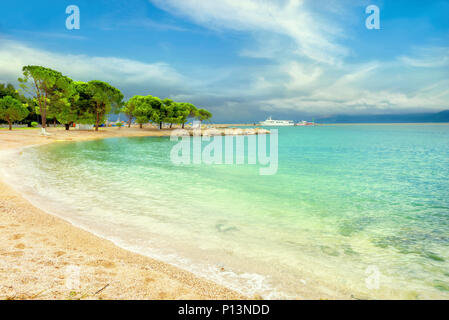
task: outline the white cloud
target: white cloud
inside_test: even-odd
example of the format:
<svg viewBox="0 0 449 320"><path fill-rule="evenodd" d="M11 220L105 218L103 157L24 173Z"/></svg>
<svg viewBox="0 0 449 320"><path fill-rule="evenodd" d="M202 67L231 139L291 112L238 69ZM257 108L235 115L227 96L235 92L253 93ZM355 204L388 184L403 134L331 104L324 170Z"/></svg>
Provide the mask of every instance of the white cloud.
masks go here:
<svg viewBox="0 0 449 320"><path fill-rule="evenodd" d="M300 62L296 59L274 60L267 64L254 66L213 68L198 68L194 77L189 78L180 74L168 64L163 62L147 63L115 57L94 57L86 55L69 55L31 47L20 42L2 39L0 43L0 82L14 82L21 74L22 66L32 64L47 66L60 71L73 79L86 81L96 79L107 81L119 88L128 97L137 94L151 94L163 97L168 96L180 101L188 101L211 110L217 116L216 120L227 119L252 119L256 120L273 112L298 112L317 115L329 115L339 113L359 114L434 111L449 109L449 79L447 69L441 68L421 67L419 73L396 60L385 63L375 61L361 64L346 64L342 66L334 66L313 62Z"/></svg>
<svg viewBox="0 0 449 320"><path fill-rule="evenodd" d="M424 68L449 67L449 47L432 47L430 48L421 48L415 49L414 56L402 56L398 59L405 64L412 67Z"/></svg>
<svg viewBox="0 0 449 320"><path fill-rule="evenodd" d="M12 30L12 32L19 34L25 35L29 37L35 38L36 37L47 38L60 39L81 40L87 40L88 38L84 36L69 34L71 33L57 32L45 32L37 31L23 30L19 30L15 29L17 30Z"/></svg>
<svg viewBox="0 0 449 320"><path fill-rule="evenodd" d="M329 86L323 85L319 82L310 89L299 94L292 92L286 97L276 97L263 99L257 102L266 110L289 111L303 112L311 114L328 115L341 113L354 114L372 114L433 111L438 111L449 108L449 95L448 82L444 80L425 88L417 88L408 92L392 89L384 86L379 89L372 89L382 83L382 78L391 75L391 71L377 70L373 67L369 66L361 71L357 71L342 76Z"/></svg>
<svg viewBox="0 0 449 320"><path fill-rule="evenodd" d="M227 71L227 76L214 82L205 83L204 87L214 90L221 98L220 106L227 109L236 104L244 105L253 110L290 111L320 114L345 113L388 113L418 111L436 111L449 107L448 91L440 85L434 85L447 79L448 72L433 73L431 68L449 65L449 56L447 48L433 48L416 50L413 56L404 56L386 61L371 61L355 64L344 60L350 51L338 41L351 35L343 33L337 22L345 18L345 9L334 2L328 6L318 8L311 0L229 0L213 1L191 0L149 0L164 10L186 18L209 29L243 31L252 33L255 42L246 43L239 53L241 57L264 59L256 68L244 67L231 71ZM413 71L410 66L422 68L419 73ZM317 15L317 10L327 15ZM326 9L335 9L334 13ZM219 97L215 97L215 101L220 101Z"/></svg>
<svg viewBox="0 0 449 320"><path fill-rule="evenodd" d="M272 1L264 0L228 0L212 1L190 0L150 0L161 8L189 18L195 22L208 28L237 30L242 31L249 31L257 33L272 33L289 37L296 43L298 53L313 60L333 64L338 63L347 53L347 49L340 45L336 44L336 37L342 36L342 32L337 25L325 20L308 9L303 0Z"/></svg>
<svg viewBox="0 0 449 320"><path fill-rule="evenodd" d="M174 24L160 22L150 19L146 17L141 17L135 18L131 18L120 20L113 24L103 22L101 26L102 30L114 30L119 29L123 30L125 28L138 28L143 29L141 28L152 30L173 31L184 32L189 31L185 28L181 27Z"/></svg>
<svg viewBox="0 0 449 320"><path fill-rule="evenodd" d="M162 62L150 63L145 63L133 60L114 57L94 57L85 55L65 54L52 52L45 50L33 48L20 42L2 39L0 43L0 81L5 82L14 82L22 75L21 70L24 65L40 65L56 69L66 75L75 80L87 81L95 79L107 81L120 88L122 86L128 87L131 85L146 86L149 90L153 87L179 88L189 82L185 81L184 77L167 64Z"/></svg>
<svg viewBox="0 0 449 320"><path fill-rule="evenodd" d="M302 64L296 61L291 61L282 66L282 71L290 76L290 81L285 84L288 89L292 90L305 89L316 83L321 77L323 73L323 69L319 66L309 65Z"/></svg>
<svg viewBox="0 0 449 320"><path fill-rule="evenodd" d="M433 111L439 111L443 109L449 109L449 82L443 73L423 87L418 83L414 83L414 78L407 72L397 72L397 63L389 63L371 62L363 64L347 64L343 67L325 68L319 65L303 64L293 60L283 62L278 65L262 68L248 76L248 86L229 88L225 94L228 101L232 101L231 97L242 99L240 105L251 105L252 110L258 110L270 114L275 112L312 114L317 115L329 115L341 113L356 114L372 114ZM404 88L393 88L386 79L393 78L396 83L408 83ZM222 103L223 107L228 107L229 103ZM415 76L419 78L425 74L421 73ZM428 74L435 74L429 69Z"/></svg>

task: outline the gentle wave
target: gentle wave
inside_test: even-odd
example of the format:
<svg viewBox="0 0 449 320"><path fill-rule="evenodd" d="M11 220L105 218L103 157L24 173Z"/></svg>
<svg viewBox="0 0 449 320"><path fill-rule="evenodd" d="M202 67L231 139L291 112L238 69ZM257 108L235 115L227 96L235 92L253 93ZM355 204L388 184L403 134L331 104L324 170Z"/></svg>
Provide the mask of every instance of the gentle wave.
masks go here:
<svg viewBox="0 0 449 320"><path fill-rule="evenodd" d="M274 177L260 176L255 166L212 166L200 165L174 166L169 160L169 153L173 143L166 138L127 138L77 143L64 143L24 149L15 155L15 167L7 167L13 157L3 157L2 166L7 180L34 204L122 247L175 265L222 284L250 296L258 295L270 298L448 298L448 273L449 247L447 231L449 225L448 202L449 178L448 141L448 128L425 126L352 126L348 127L286 128L279 131L279 171ZM367 285L373 270L380 273L380 287L374 290Z"/></svg>

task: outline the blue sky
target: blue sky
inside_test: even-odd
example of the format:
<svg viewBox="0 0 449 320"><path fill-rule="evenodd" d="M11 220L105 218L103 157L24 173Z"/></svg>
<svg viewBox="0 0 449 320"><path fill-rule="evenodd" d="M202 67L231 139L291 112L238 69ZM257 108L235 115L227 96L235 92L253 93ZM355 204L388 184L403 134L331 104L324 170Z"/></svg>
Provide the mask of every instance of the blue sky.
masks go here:
<svg viewBox="0 0 449 320"><path fill-rule="evenodd" d="M297 120L336 114L370 114L438 111L449 108L449 1L351 0L256 0L138 0L124 1L112 0L28 1L2 2L0 20L0 82L16 82L23 64L39 64L54 68L77 80L102 79L120 88L127 98L136 94L170 97L179 101L186 101L211 110L216 122L261 120L269 115ZM76 5L81 9L81 30L66 30L67 5ZM365 26L367 5L377 5L380 10L380 30L368 30Z"/></svg>

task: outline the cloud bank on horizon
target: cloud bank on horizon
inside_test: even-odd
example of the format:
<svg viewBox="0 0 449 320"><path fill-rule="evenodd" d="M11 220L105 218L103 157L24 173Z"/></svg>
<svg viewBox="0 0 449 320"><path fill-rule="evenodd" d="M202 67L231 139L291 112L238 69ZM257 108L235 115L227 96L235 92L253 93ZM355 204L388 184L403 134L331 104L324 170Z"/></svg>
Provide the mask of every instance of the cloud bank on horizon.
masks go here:
<svg viewBox="0 0 449 320"><path fill-rule="evenodd" d="M373 114L438 111L449 108L449 4L446 0L427 3L419 1L388 1L226 0L216 1L194 0L137 0L131 4L120 1L99 1L93 4L83 0L54 5L37 20L36 9L52 5L46 0L38 6L12 4L0 21L0 82L16 82L23 65L36 64L52 67L75 79L85 81L96 79L108 81L122 90L126 97L138 94L149 94L193 103L211 110L216 121L257 121L268 115L299 116L326 116L336 114ZM69 4L78 4L81 14L81 29L68 31L65 27L65 7ZM368 30L365 26L365 8L372 3L380 8L381 30Z"/></svg>

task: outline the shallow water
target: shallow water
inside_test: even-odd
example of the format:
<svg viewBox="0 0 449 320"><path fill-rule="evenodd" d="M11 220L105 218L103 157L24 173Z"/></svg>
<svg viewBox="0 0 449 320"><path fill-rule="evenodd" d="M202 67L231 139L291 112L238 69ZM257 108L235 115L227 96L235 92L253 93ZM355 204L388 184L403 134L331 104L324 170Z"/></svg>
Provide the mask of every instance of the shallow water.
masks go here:
<svg viewBox="0 0 449 320"><path fill-rule="evenodd" d="M118 138L86 142L60 143L24 149L12 162L4 158L1 166L9 181L34 203L124 247L177 265L250 295L260 295L266 298L449 298L449 125L337 125L332 126L279 128L279 167L276 175L260 176L258 165L216 165L194 164L175 166L170 160L170 151L175 143L168 138Z"/></svg>

